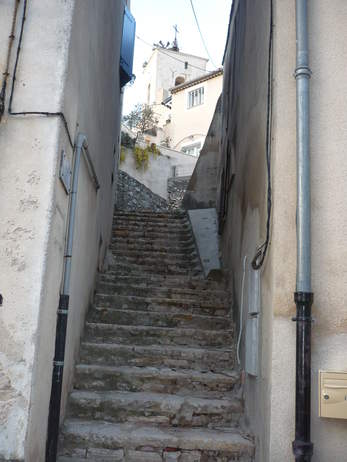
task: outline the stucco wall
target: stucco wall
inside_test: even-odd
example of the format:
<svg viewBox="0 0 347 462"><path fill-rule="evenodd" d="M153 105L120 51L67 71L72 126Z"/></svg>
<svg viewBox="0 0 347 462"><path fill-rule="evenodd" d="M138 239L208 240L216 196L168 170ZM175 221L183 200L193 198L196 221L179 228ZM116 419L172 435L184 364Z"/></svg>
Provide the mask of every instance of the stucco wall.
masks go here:
<svg viewBox="0 0 347 462"><path fill-rule="evenodd" d="M347 4L341 0L329 1L329 8L324 0L308 2L309 10L310 59L313 73L311 83L312 235L313 290L315 294L312 351L312 440L314 444L313 462L341 461L346 459L347 443L346 437L347 421L318 418L318 370L346 370L346 356L347 342L346 327L347 311L344 301L347 294L345 263L346 219L345 206L347 161L344 152L347 145L347 115L345 109L347 101L347 86L343 71L346 63L344 47L347 37ZM295 375L295 325L291 320L296 311L293 296L295 289L296 257L296 232L295 227L296 193L296 93L293 72L295 68L295 3L278 0L274 2L273 76L272 181L272 209L271 240L268 254L261 272L261 306L259 340L259 372L257 378L246 374L245 393L247 419L257 439L257 461L272 462L293 460L291 444L294 438ZM243 328L247 327L247 294L251 275L250 262L258 245L264 242L265 236L267 187L265 163L269 32L270 28L270 2L239 1L239 17L231 24L232 31L226 53L223 104L223 167L227 151L231 157L231 188L228 197L227 214L222 236L223 265L232 270L233 277L230 282L234 295L234 311L236 322L240 319L240 305L243 258L247 256L246 290ZM241 351L242 366L245 367L245 343L243 339ZM237 53L233 57L233 45Z"/></svg>
<svg viewBox="0 0 347 462"><path fill-rule="evenodd" d="M187 190L183 199L183 207L189 210L203 208L216 208L217 204L217 194L218 172L220 163L221 145L222 101L221 96L217 103L214 115L206 138L195 168L188 185Z"/></svg>
<svg viewBox="0 0 347 462"><path fill-rule="evenodd" d="M131 149L125 149L125 159L120 165L120 169L124 171L157 194L165 199L168 199L168 179L174 176L174 169L176 172L176 176L188 176L193 172L197 159L189 155L171 150L160 146L159 148L162 154L158 156L150 156L149 164L147 169L140 168L136 168L136 163Z"/></svg>
<svg viewBox="0 0 347 462"><path fill-rule="evenodd" d="M343 70L346 66L345 44L347 39L347 4L342 0L333 0L328 4L323 0L308 3L310 60L313 73L311 81L311 171L312 201L312 282L315 299L313 309L314 317L312 351L312 438L314 445L313 462L340 461L346 459L347 445L346 435L347 421L318 418L318 370L347 370L346 354L347 346L346 324L347 310L345 302L347 291L345 262L346 258L347 217L345 210L347 160L344 154L347 144L347 116L346 112L347 96L347 85ZM275 13L274 67L275 71L274 100L274 204L272 245L274 276L273 282L274 292L274 364L272 378L273 396L277 396L277 410L272 421L271 460L277 460L280 452L290 457L290 441L293 437L294 417L294 368L288 369L288 364L295 364L294 330L291 319L295 309L292 299L292 293L295 286L295 201L296 197L295 124L295 81L291 75L295 66L295 13L293 4L277 1ZM288 391L288 398L283 400L283 389Z"/></svg>
<svg viewBox="0 0 347 462"><path fill-rule="evenodd" d="M243 332L240 355L243 369L245 365L245 332L248 316L248 303L247 294L251 271L250 264L258 245L263 244L265 237L266 207L266 166L267 77L270 22L270 2L266 0L261 2L246 1L235 2L230 34L226 52L224 68L224 82L222 100L222 131L221 156L218 191L220 195L222 170L228 179L224 186L227 199L225 204L226 216L224 224L221 228L221 246L223 267L228 270L230 289L234 296L233 311L235 320L240 330L240 307L244 257L246 261L245 289L242 326ZM272 325L271 296L272 281L268 265L262 274L262 312L260 316L260 337L259 372L258 377L245 376L245 395L246 419L256 439L257 451L256 461L269 462L269 430L271 411L271 347ZM230 160L227 168L226 155ZM291 460L282 457L276 460Z"/></svg>
<svg viewBox="0 0 347 462"><path fill-rule="evenodd" d="M152 53L144 70L143 75L143 88L147 103L148 87L150 83L150 95L149 104L160 103L165 97L169 96L168 90L175 85L175 80L177 76L183 76L186 81L193 79L203 74L208 60L204 58L191 55L166 49L155 49ZM185 61L192 65L185 69ZM163 89L167 90L167 96L163 95Z"/></svg>
<svg viewBox="0 0 347 462"><path fill-rule="evenodd" d="M216 104L222 90L223 80L223 76L220 75L211 79L182 90L172 95L172 101L171 122L167 127L168 136L172 139L171 144L172 148L180 151L183 147L197 142L201 142L201 146L203 145L207 132L212 120ZM190 108L188 108L188 93L203 86L204 88L204 104Z"/></svg>
<svg viewBox="0 0 347 462"><path fill-rule="evenodd" d="M1 197L0 250L1 292L5 300L0 310L0 423L0 458L32 462L43 461L54 348L56 317L62 273L68 202L68 198L58 178L60 153L63 148L71 161L72 153L61 120L55 117L10 117L6 115L0 125L0 150L1 154L0 185ZM78 351L84 316L92 295L96 270L103 257L110 233L114 186L111 180L117 154L121 99L119 86L118 69L123 5L122 1L64 0L49 3L38 0L30 0L28 7L13 103L13 111L63 111L74 140L78 132L86 133L101 188L96 196L82 159L80 174L71 286L70 311L64 380L63 404L72 379L73 363ZM0 67L6 50L14 1L7 0L0 5ZM16 40L11 62L12 72L23 5L21 1L16 32Z"/></svg>

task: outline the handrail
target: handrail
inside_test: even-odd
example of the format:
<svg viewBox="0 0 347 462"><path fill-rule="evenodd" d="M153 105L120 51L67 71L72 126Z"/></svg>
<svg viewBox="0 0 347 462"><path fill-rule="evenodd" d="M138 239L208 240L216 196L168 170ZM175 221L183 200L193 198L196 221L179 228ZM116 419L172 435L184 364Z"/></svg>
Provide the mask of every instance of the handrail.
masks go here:
<svg viewBox="0 0 347 462"><path fill-rule="evenodd" d="M95 186L96 191L100 188L100 184L98 180L96 172L90 155L89 146L88 144L86 135L82 134L78 134L77 140L76 147L81 148L83 148L82 151L84 154L89 174Z"/></svg>

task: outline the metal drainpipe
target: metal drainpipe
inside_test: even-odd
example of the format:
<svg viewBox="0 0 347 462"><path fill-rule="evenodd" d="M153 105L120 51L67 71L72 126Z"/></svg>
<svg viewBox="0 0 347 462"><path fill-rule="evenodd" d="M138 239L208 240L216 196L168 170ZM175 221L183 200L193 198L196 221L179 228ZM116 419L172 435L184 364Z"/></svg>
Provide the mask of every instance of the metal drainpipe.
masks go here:
<svg viewBox="0 0 347 462"><path fill-rule="evenodd" d="M292 319L297 322L296 331L296 391L295 440L293 444L293 453L297 462L310 462L313 452L313 446L310 433L311 395L311 308L313 301L313 295L311 287L311 224L310 195L310 152L309 107L309 83L311 75L308 56L308 23L307 0L296 0L296 48L297 52L295 76L297 89L297 219L297 266L296 291L294 295L297 311L296 318Z"/></svg>
<svg viewBox="0 0 347 462"><path fill-rule="evenodd" d="M54 355L51 394L49 409L46 450L46 462L55 462L57 457L57 450L59 431L59 425L62 387L65 352L66 336L68 316L72 256L74 232L76 212L79 170L82 152L84 153L89 173L97 192L99 188L99 183L88 151L88 147L85 135L79 134L77 138L71 191L70 198L68 224L62 284L62 292L60 296L57 315L55 351Z"/></svg>

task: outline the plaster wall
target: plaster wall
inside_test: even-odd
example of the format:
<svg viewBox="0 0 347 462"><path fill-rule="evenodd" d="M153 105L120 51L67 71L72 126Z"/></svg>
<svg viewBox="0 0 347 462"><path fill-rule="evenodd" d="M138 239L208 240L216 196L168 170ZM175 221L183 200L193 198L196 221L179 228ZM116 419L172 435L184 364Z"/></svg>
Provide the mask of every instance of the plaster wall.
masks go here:
<svg viewBox="0 0 347 462"><path fill-rule="evenodd" d="M6 113L0 125L0 185L1 197L0 250L1 292L5 300L0 310L0 459L33 462L43 461L55 339L56 318L62 273L68 206L68 198L58 176L61 149L72 162L72 151L60 118L35 116L21 117L10 116ZM79 131L86 134L101 187L97 195L91 183L83 159L80 168L77 216L75 232L67 345L63 392L63 409L66 401L66 394L72 383L74 361L77 355L84 315L92 297L96 270L101 265L110 235L114 189L113 178L117 152L120 120L121 98L118 73L123 5L122 1L62 0L47 3L39 0L30 0L28 6L13 102L13 111L35 111L64 112L73 140ZM14 2L6 0L0 5L0 69L2 74ZM11 59L11 79L23 5L21 1L16 30L16 39Z"/></svg>
<svg viewBox="0 0 347 462"><path fill-rule="evenodd" d="M313 309L314 317L312 351L312 440L314 444L313 462L345 460L347 448L346 434L347 421L318 418L318 370L347 370L346 354L347 344L347 309L344 301L347 295L347 281L345 263L346 255L345 242L347 235L347 222L345 208L347 161L344 154L347 144L347 117L345 109L347 102L347 85L343 73L346 65L345 46L347 35L347 4L342 0L334 0L327 5L324 0L309 3L309 38L310 60L313 73L311 81L311 144L312 230L312 281L315 298ZM283 457L291 457L290 443L293 438L294 418L294 368L288 369L288 364L295 364L294 332L290 320L295 311L291 296L295 285L295 200L296 196L295 127L295 80L291 77L295 64L295 16L294 5L277 0L276 5L274 63L275 74L274 99L274 203L272 249L274 256L274 299L273 304L274 318L273 371L272 377L273 397L277 396L277 411L273 415L271 426L271 460L277 460L280 449ZM288 392L286 400L280 398L286 388Z"/></svg>
<svg viewBox="0 0 347 462"><path fill-rule="evenodd" d="M203 147L201 151L195 168L187 188L183 201L183 207L189 210L203 208L216 208L217 204L217 194L218 172L220 163L221 143L222 106L221 96L217 103L214 115Z"/></svg>
<svg viewBox="0 0 347 462"><path fill-rule="evenodd" d="M159 49L154 50L143 72L144 88L147 103L152 104L156 103L160 104L165 98L169 96L169 89L175 86L175 80L178 76L182 76L187 81L204 74L208 60L204 58L166 49ZM186 69L185 62L191 63ZM150 84L150 92L147 91Z"/></svg>
<svg viewBox="0 0 347 462"><path fill-rule="evenodd" d="M174 176L188 176L193 172L197 159L189 155L162 147L158 147L163 154L155 157L150 157L149 165L147 169L137 168L133 154L131 149L125 149L125 159L120 165L120 169L128 174L150 189L152 191L165 199L168 199L168 179Z"/></svg>
<svg viewBox="0 0 347 462"><path fill-rule="evenodd" d="M206 81L172 94L172 100L171 123L167 125L168 135L172 140L171 145L174 149L179 151L184 147L199 142L203 145L206 136L213 117L217 102L222 90L223 80L223 76L220 75ZM204 87L204 103L198 106L188 108L188 93L200 87Z"/></svg>
<svg viewBox="0 0 347 462"><path fill-rule="evenodd" d="M318 418L318 370L347 370L346 357L346 325L347 313L344 301L347 294L345 262L347 257L345 247L347 224L345 210L347 160L343 154L347 144L347 117L345 109L347 101L347 85L344 77L347 6L343 0L334 0L327 6L324 0L309 2L309 37L311 66L313 73L311 81L311 169L312 201L312 277L315 296L312 353L312 439L314 445L313 462L344 461L347 448L346 434L347 424L345 420L323 419ZM292 294L295 290L296 256L296 231L295 227L296 195L296 93L294 74L295 64L295 3L276 0L274 4L272 150L272 207L271 240L267 256L261 271L261 299L259 339L259 372L257 377L246 375L245 384L246 418L256 438L257 446L256 460L260 462L293 460L291 445L294 438L295 374L295 324L290 320L296 312ZM221 170L226 167L226 155L230 156L229 171L230 179L226 205L227 212L221 240L224 267L230 269L232 276L229 282L234 294L234 318L239 325L243 260L246 255L246 293L243 319L246 324L248 305L247 293L251 278L250 263L258 246L265 241L267 185L265 162L269 33L270 27L270 2L235 2L229 39L226 50L223 97L223 136ZM244 339L241 345L241 360L244 367L245 345Z"/></svg>

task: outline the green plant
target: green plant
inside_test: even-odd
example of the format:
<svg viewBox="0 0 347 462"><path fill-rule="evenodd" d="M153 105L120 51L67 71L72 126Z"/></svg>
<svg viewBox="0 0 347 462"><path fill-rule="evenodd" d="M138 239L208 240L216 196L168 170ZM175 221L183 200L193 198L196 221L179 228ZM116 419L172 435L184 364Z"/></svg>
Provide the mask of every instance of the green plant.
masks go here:
<svg viewBox="0 0 347 462"><path fill-rule="evenodd" d="M157 156L161 154L158 148L155 143L152 143L152 144L143 148L139 146L135 146L135 147L132 152L133 152L136 168L136 169L140 169L147 170L147 169L149 165L150 156L152 155L152 157L157 158Z"/></svg>
<svg viewBox="0 0 347 462"><path fill-rule="evenodd" d="M119 160L120 166L123 162L124 163L126 156L126 150L124 146L121 146L120 152L120 156Z"/></svg>

